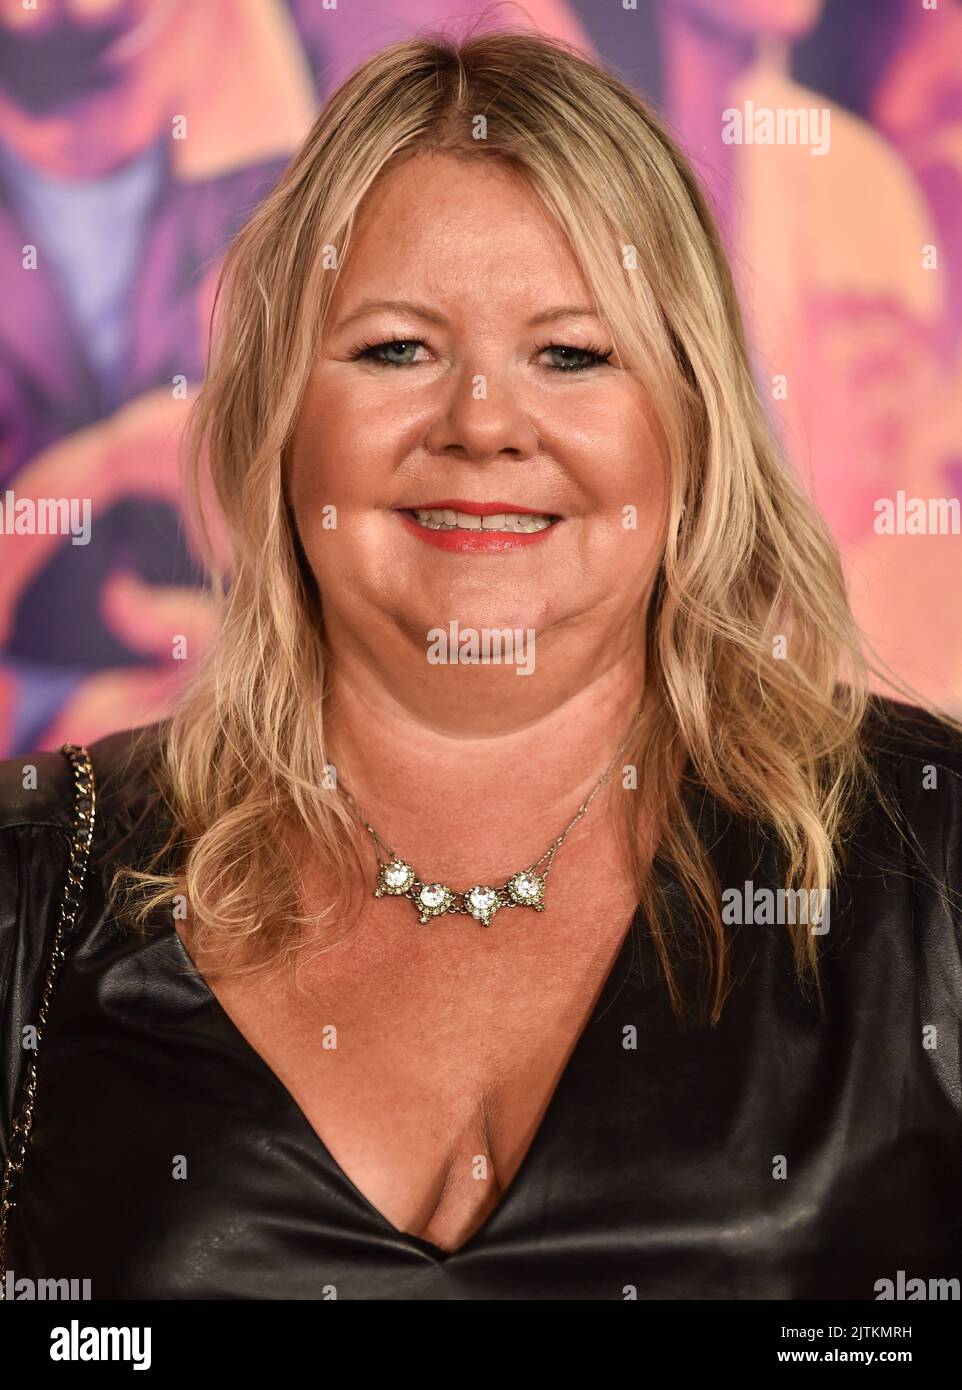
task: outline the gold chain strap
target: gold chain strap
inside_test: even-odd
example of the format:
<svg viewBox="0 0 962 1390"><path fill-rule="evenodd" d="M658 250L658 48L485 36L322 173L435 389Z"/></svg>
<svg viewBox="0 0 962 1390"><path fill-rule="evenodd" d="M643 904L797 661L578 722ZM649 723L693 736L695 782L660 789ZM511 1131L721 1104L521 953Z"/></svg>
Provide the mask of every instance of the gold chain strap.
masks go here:
<svg viewBox="0 0 962 1390"><path fill-rule="evenodd" d="M4 1163L2 1185L0 1189L0 1301L5 1298L6 1274L6 1243L8 1214L15 1204L12 1194L23 1171L32 1124L37 1088L37 1057L59 968L66 956L65 938L75 924L87 870L96 810L96 791L92 764L87 749L65 743L59 751L70 761L74 785L74 806L70 858L60 910L60 915L50 952L36 1028L37 1048L27 1068L22 1088L23 1100L12 1127L9 1153Z"/></svg>

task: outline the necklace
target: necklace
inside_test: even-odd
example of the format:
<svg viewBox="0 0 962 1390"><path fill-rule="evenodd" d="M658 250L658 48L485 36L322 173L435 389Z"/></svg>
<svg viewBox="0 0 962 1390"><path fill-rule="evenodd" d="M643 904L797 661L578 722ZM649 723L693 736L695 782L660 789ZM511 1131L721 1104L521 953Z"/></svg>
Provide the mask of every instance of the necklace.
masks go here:
<svg viewBox="0 0 962 1390"><path fill-rule="evenodd" d="M355 799L342 783L341 789L373 841L378 867L377 885L372 895L376 897L406 897L413 903L422 924L446 914L468 914L485 927L489 926L496 913L503 908L526 907L543 912L547 877L559 850L570 832L586 813L592 802L607 782L638 722L640 710L603 775L562 832L536 861L513 875L501 887L478 882L463 892L453 890L443 882L432 882L422 879L412 866L386 844L375 829L364 817Z"/></svg>

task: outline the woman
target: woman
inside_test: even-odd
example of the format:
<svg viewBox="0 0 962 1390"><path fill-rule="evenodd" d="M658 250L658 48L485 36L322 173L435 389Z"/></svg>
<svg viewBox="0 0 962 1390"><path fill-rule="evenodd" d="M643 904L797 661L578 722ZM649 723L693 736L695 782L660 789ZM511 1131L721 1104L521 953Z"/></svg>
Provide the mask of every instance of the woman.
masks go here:
<svg viewBox="0 0 962 1390"><path fill-rule="evenodd" d="M731 281L706 204L670 138L633 93L570 49L521 34L487 34L458 46L418 38L377 53L332 97L287 173L230 249L218 304L214 354L192 424L192 460L209 462L233 554L219 637L188 695L164 725L108 737L83 750L37 755L35 780L16 761L3 765L4 1130L7 1269L27 1279L89 1277L93 1298L873 1298L877 1279L959 1271L959 846L962 833L962 742L956 727L921 709L866 695L866 671L832 541L780 461L754 389ZM74 795L79 811L61 941L56 936Z"/></svg>

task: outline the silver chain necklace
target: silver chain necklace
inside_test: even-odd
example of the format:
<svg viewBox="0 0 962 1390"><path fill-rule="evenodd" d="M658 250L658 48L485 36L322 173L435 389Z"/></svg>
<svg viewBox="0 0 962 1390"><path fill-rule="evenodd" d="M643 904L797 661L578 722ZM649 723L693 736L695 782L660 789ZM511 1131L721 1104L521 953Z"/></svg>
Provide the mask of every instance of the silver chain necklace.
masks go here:
<svg viewBox="0 0 962 1390"><path fill-rule="evenodd" d="M501 908L527 907L543 912L546 881L556 855L570 832L586 813L592 802L607 782L638 722L639 711L605 772L564 830L538 859L524 869L514 874L500 887L479 883L462 892L453 890L443 883L424 881L409 863L388 846L364 816L351 793L342 785L341 790L354 809L362 825L371 836L378 865L378 878L373 897L406 897L413 903L422 924L446 914L468 914L487 928Z"/></svg>

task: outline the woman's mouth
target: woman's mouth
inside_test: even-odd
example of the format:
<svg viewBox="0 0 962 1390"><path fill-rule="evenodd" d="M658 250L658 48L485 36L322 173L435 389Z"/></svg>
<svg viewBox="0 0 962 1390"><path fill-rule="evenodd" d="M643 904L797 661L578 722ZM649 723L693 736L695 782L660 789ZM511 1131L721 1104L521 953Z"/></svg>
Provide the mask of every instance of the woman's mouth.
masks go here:
<svg viewBox="0 0 962 1390"><path fill-rule="evenodd" d="M552 524L553 518L548 514L508 512L482 515L450 509L419 509L410 513L421 526L434 530L444 530L495 531L525 534L544 530Z"/></svg>
<svg viewBox="0 0 962 1390"><path fill-rule="evenodd" d="M508 503L475 503L458 500L413 508L399 509L398 514L407 527L422 539L439 548L463 552L480 551L488 553L512 549L543 539L562 520L557 515L514 506Z"/></svg>

